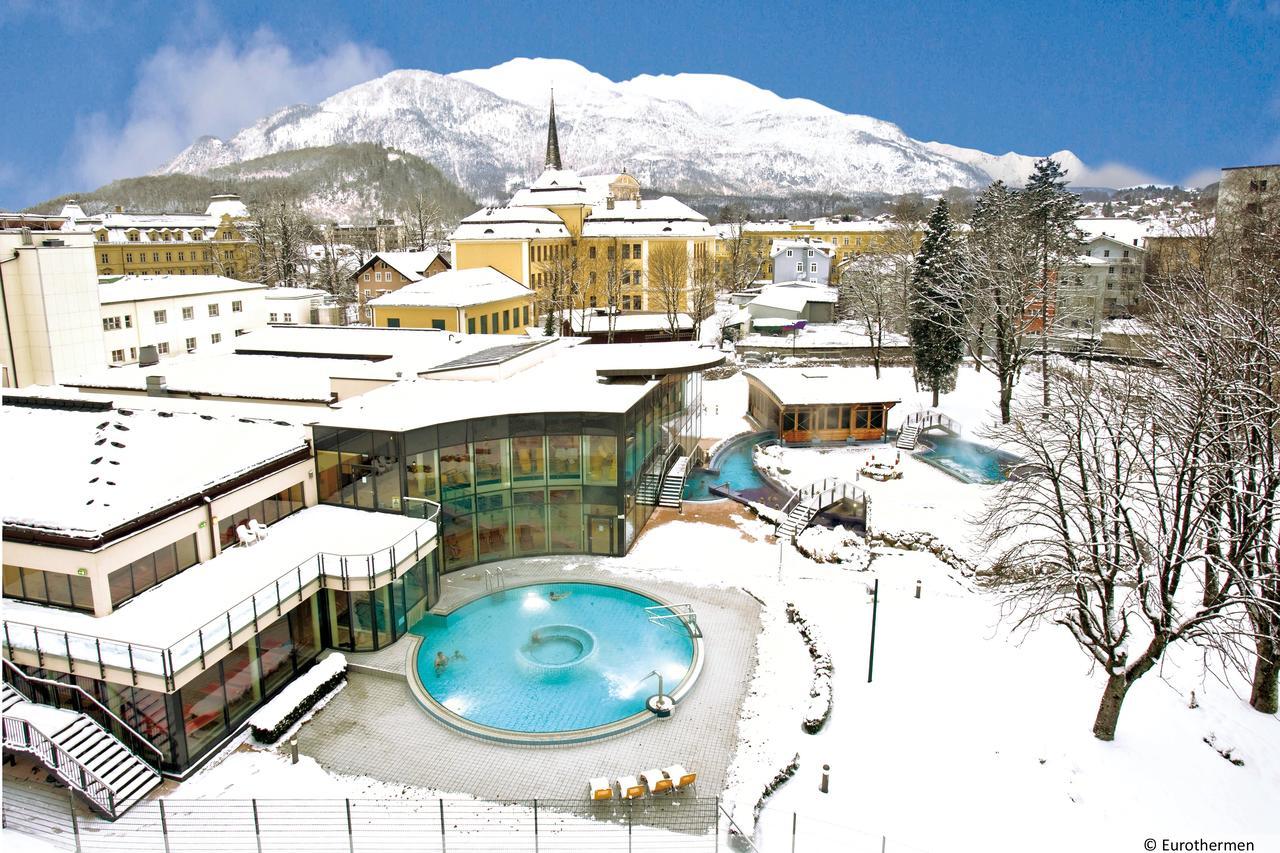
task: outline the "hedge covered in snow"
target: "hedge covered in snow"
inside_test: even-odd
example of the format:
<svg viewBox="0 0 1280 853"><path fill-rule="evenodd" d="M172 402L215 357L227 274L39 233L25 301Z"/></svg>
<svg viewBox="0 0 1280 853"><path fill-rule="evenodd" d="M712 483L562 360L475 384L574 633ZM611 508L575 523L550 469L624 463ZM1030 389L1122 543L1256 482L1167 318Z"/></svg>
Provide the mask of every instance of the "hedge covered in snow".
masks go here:
<svg viewBox="0 0 1280 853"><path fill-rule="evenodd" d="M930 553L943 563L967 577L975 574L974 566L931 533L920 531L914 532L880 532L869 535L868 542L904 550L920 551Z"/></svg>
<svg viewBox="0 0 1280 853"><path fill-rule="evenodd" d="M818 563L838 563L859 571L867 568L870 562L870 552L861 536L855 532L842 528L829 528L818 526L811 526L802 532L796 539L796 548L804 555Z"/></svg>
<svg viewBox="0 0 1280 853"><path fill-rule="evenodd" d="M806 646L813 663L813 677L810 690L810 698L802 727L807 733L814 734L821 730L829 718L832 704L832 685L833 667L829 653L825 649L816 628L803 617L793 603L788 602L786 609L788 621L796 625Z"/></svg>
<svg viewBox="0 0 1280 853"><path fill-rule="evenodd" d="M290 684L278 695L251 716L249 723L253 736L259 743L270 744L275 743L309 712L345 682L347 673L347 660L341 653L333 653Z"/></svg>

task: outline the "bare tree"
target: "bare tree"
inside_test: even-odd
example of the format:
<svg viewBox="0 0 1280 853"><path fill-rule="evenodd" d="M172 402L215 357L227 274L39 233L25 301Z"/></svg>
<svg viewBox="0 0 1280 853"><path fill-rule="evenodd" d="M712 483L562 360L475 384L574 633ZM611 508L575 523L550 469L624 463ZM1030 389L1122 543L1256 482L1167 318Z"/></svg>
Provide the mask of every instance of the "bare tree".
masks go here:
<svg viewBox="0 0 1280 853"><path fill-rule="evenodd" d="M702 323L715 312L717 277L716 263L708 244L695 244L693 250L693 259L689 268L690 280L688 300L689 312L693 320L693 340L700 340Z"/></svg>
<svg viewBox="0 0 1280 853"><path fill-rule="evenodd" d="M904 311L899 270L893 258L879 253L865 253L852 256L840 272L837 307L838 320L855 322L862 327L868 339L876 378L880 378L885 334L900 328Z"/></svg>
<svg viewBox="0 0 1280 853"><path fill-rule="evenodd" d="M1015 581L1009 599L1021 625L1045 621L1065 626L1081 649L1108 675L1092 731L1101 740L1113 740L1122 705L1130 686L1154 667L1172 643L1195 641L1217 642L1217 622L1237 601L1225 588L1192 604L1184 588L1200 580L1195 568L1204 555L1205 516L1195 486L1203 472L1202 456L1207 410L1193 390L1170 388L1151 394L1151 374L1098 368L1086 374L1073 369L1053 368L1058 392L1053 407L1024 402L1000 437L1027 461L1018 475L995 494L987 514L987 533L999 568Z"/></svg>
<svg viewBox="0 0 1280 853"><path fill-rule="evenodd" d="M429 248L438 248L440 236L444 229L442 209L436 201L422 194L415 194L401 208L400 215L405 227L407 245L411 250L424 251Z"/></svg>
<svg viewBox="0 0 1280 853"><path fill-rule="evenodd" d="M1206 595L1215 594L1223 580L1240 596L1253 653L1251 706L1266 714L1280 710L1280 498L1280 216L1259 214L1221 218L1211 245L1199 254L1198 261L1169 270L1170 279L1153 289L1147 320L1153 327L1149 353L1165 366L1172 387L1198 389L1208 399L1211 413L1210 434L1204 444L1205 475L1196 485L1205 494L1208 522L1205 569Z"/></svg>
<svg viewBox="0 0 1280 853"><path fill-rule="evenodd" d="M718 244L719 253L717 289L724 293L738 292L747 289L758 279L764 263L764 256L757 242L750 237L746 228L747 221L741 213L733 213L730 218L722 222L721 234Z"/></svg>
<svg viewBox="0 0 1280 853"><path fill-rule="evenodd" d="M650 243L647 274L648 288L654 301L666 317L669 334L673 341L679 336L679 316L685 309L690 267L687 246L682 242L669 241Z"/></svg>

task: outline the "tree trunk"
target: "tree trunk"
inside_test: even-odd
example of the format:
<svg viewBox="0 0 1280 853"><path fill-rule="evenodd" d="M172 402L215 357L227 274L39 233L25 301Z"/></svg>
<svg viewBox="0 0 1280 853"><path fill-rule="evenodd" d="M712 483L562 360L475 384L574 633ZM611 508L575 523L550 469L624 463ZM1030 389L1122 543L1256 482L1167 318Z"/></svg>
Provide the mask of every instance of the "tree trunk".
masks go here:
<svg viewBox="0 0 1280 853"><path fill-rule="evenodd" d="M999 399L1002 423L1007 425L1011 419L1011 404L1013 389L1013 383L1012 376L1002 376L1000 379L1000 397Z"/></svg>
<svg viewBox="0 0 1280 853"><path fill-rule="evenodd" d="M939 406L939 389L937 385L932 386L932 406L935 408Z"/></svg>
<svg viewBox="0 0 1280 853"><path fill-rule="evenodd" d="M1257 657L1254 672L1250 705L1257 711L1267 714L1275 714L1280 711L1280 644L1266 637L1257 637L1256 642Z"/></svg>
<svg viewBox="0 0 1280 853"><path fill-rule="evenodd" d="M1096 738L1105 741L1113 741L1123 701L1131 684L1125 676L1112 674L1108 678L1093 727L1093 733Z"/></svg>

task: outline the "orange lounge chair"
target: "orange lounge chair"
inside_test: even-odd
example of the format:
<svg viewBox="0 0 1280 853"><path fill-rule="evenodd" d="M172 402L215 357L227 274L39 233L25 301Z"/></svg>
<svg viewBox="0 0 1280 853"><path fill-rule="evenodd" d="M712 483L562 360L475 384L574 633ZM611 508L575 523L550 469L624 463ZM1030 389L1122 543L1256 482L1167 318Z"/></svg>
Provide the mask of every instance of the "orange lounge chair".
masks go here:
<svg viewBox="0 0 1280 853"><path fill-rule="evenodd" d="M618 779L618 786L620 794L623 799L629 799L642 798L645 793L645 786L634 776L623 776Z"/></svg>
<svg viewBox="0 0 1280 853"><path fill-rule="evenodd" d="M681 790L696 783L697 774L689 771L681 765L672 765L664 770L672 785L677 790Z"/></svg>
<svg viewBox="0 0 1280 853"><path fill-rule="evenodd" d="M641 774L641 778L647 786L650 794L655 795L661 793L670 793L673 789L673 782L671 778L666 777L662 771L656 769L652 769Z"/></svg>
<svg viewBox="0 0 1280 853"><path fill-rule="evenodd" d="M613 795L613 789L606 777L597 777L589 780L589 785L590 799L595 800L605 800L612 799Z"/></svg>

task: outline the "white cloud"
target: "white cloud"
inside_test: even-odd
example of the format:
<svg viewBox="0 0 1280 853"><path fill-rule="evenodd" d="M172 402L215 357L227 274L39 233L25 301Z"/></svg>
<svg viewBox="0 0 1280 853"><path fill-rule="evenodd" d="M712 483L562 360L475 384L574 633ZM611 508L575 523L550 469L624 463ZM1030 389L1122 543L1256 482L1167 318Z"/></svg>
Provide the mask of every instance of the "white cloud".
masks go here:
<svg viewBox="0 0 1280 853"><path fill-rule="evenodd" d="M1202 169L1197 170L1186 177L1182 184L1185 187L1189 187L1202 188L1208 185L1219 181L1221 174L1220 168L1207 167Z"/></svg>
<svg viewBox="0 0 1280 853"><path fill-rule="evenodd" d="M350 42L337 43L327 52L306 59L295 54L268 30L260 30L239 47L224 36L210 47L191 50L167 44L142 63L122 122L103 111L79 118L72 153L77 178L89 189L116 178L136 176L154 171L202 135L228 136L277 109L299 103L313 103L343 89L385 73L392 66L389 56L379 49Z"/></svg>
<svg viewBox="0 0 1280 853"><path fill-rule="evenodd" d="M1121 188L1154 184L1160 185L1164 182L1137 168L1116 162L1109 162L1096 167L1086 167L1082 165L1078 170L1073 170L1070 177L1075 185L1087 187Z"/></svg>

